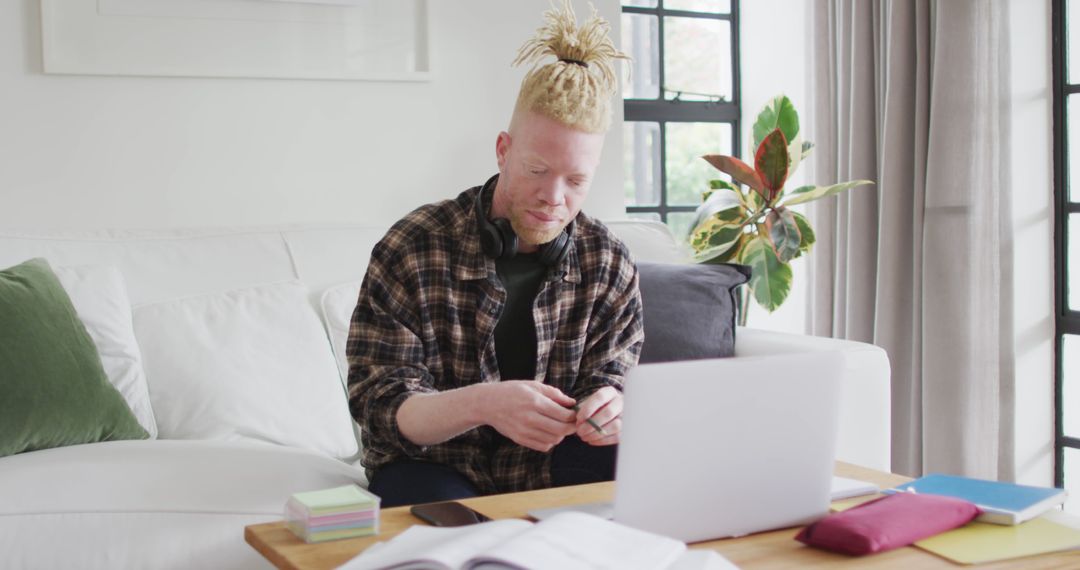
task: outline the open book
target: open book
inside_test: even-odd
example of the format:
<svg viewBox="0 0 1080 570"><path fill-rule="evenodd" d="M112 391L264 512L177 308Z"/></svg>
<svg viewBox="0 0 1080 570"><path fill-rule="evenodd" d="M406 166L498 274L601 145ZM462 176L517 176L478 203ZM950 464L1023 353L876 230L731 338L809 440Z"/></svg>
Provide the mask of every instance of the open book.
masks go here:
<svg viewBox="0 0 1080 570"><path fill-rule="evenodd" d="M688 551L685 544L676 540L625 526L583 513L565 512L536 524L520 519L506 519L462 527L442 528L416 525L389 541L375 544L342 566L341 570L411 569L466 570L509 569L564 570L621 569L727 570L737 568L714 551L700 550Z"/></svg>

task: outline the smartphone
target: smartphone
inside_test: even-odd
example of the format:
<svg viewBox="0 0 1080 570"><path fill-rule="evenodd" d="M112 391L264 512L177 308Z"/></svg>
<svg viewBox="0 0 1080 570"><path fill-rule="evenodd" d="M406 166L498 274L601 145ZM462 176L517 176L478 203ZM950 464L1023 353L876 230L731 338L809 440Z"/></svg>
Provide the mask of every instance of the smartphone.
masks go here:
<svg viewBox="0 0 1080 570"><path fill-rule="evenodd" d="M410 512L417 517L435 526L442 527L453 527L474 524L491 520L490 518L456 501L420 504L411 507Z"/></svg>

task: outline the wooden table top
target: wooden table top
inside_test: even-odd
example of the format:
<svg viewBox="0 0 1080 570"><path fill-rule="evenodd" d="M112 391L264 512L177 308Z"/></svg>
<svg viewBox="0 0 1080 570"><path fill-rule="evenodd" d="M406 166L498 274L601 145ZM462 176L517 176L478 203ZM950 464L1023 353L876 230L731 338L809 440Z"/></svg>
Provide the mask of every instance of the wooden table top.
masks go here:
<svg viewBox="0 0 1080 570"><path fill-rule="evenodd" d="M873 556L851 557L811 548L793 540L799 529L794 528L761 533L743 537L690 544L691 549L713 548L742 569L803 569L844 567L865 569L956 568L960 566L915 547L906 547ZM317 544L306 544L279 522L246 526L244 535L247 542L279 569L318 570L336 568L361 552L375 542L388 540L412 525L424 523L409 513L409 507L395 507L381 511L380 532L379 536L340 540ZM602 483L465 499L460 502L492 518L524 518L529 510L554 506L611 501L614 495L614 483ZM1080 568L1080 550L982 565L978 568L1020 568L1029 569ZM837 462L836 475L871 482L886 488L911 480L906 477Z"/></svg>

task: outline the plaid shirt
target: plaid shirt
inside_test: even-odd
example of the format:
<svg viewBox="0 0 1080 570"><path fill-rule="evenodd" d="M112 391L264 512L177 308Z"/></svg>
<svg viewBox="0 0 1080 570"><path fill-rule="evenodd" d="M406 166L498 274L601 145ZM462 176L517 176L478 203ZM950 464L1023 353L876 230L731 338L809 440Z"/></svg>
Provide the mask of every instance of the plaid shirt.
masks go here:
<svg viewBox="0 0 1080 570"><path fill-rule="evenodd" d="M350 366L348 378L350 410L362 427L363 459L369 478L381 465L408 458L447 464L468 477L484 493L508 492L551 487L550 455L519 446L487 425L472 429L446 442L429 446L417 446L399 433L396 417L400 405L412 395L453 389L482 382L500 382L493 334L506 297L492 260L481 252L475 214L476 187L462 193L455 199L420 207L395 224L374 248L351 323L347 349ZM604 385L621 389L624 375L637 363L643 339L642 311L637 272L626 247L602 224L579 213L570 251L560 266L548 271L532 309L537 335L537 378L580 400Z"/></svg>

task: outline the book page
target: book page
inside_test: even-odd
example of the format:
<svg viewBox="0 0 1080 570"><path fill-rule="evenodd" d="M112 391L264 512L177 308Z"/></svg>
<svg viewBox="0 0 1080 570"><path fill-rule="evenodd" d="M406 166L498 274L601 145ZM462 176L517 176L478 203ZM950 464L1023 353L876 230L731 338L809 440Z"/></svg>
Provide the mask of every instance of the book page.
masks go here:
<svg viewBox="0 0 1080 570"><path fill-rule="evenodd" d="M416 568L444 568L448 570L456 570L464 566L469 559L484 551L533 526L530 522L517 519L507 519L467 526L450 528L415 525L387 542L377 543L338 568L345 570L403 569Z"/></svg>
<svg viewBox="0 0 1080 570"><path fill-rule="evenodd" d="M653 570L669 567L686 549L686 544L670 538L632 528L591 515L575 512L564 512L541 522L474 558L466 568L475 569L506 567L539 570L592 570L599 569L638 570Z"/></svg>

